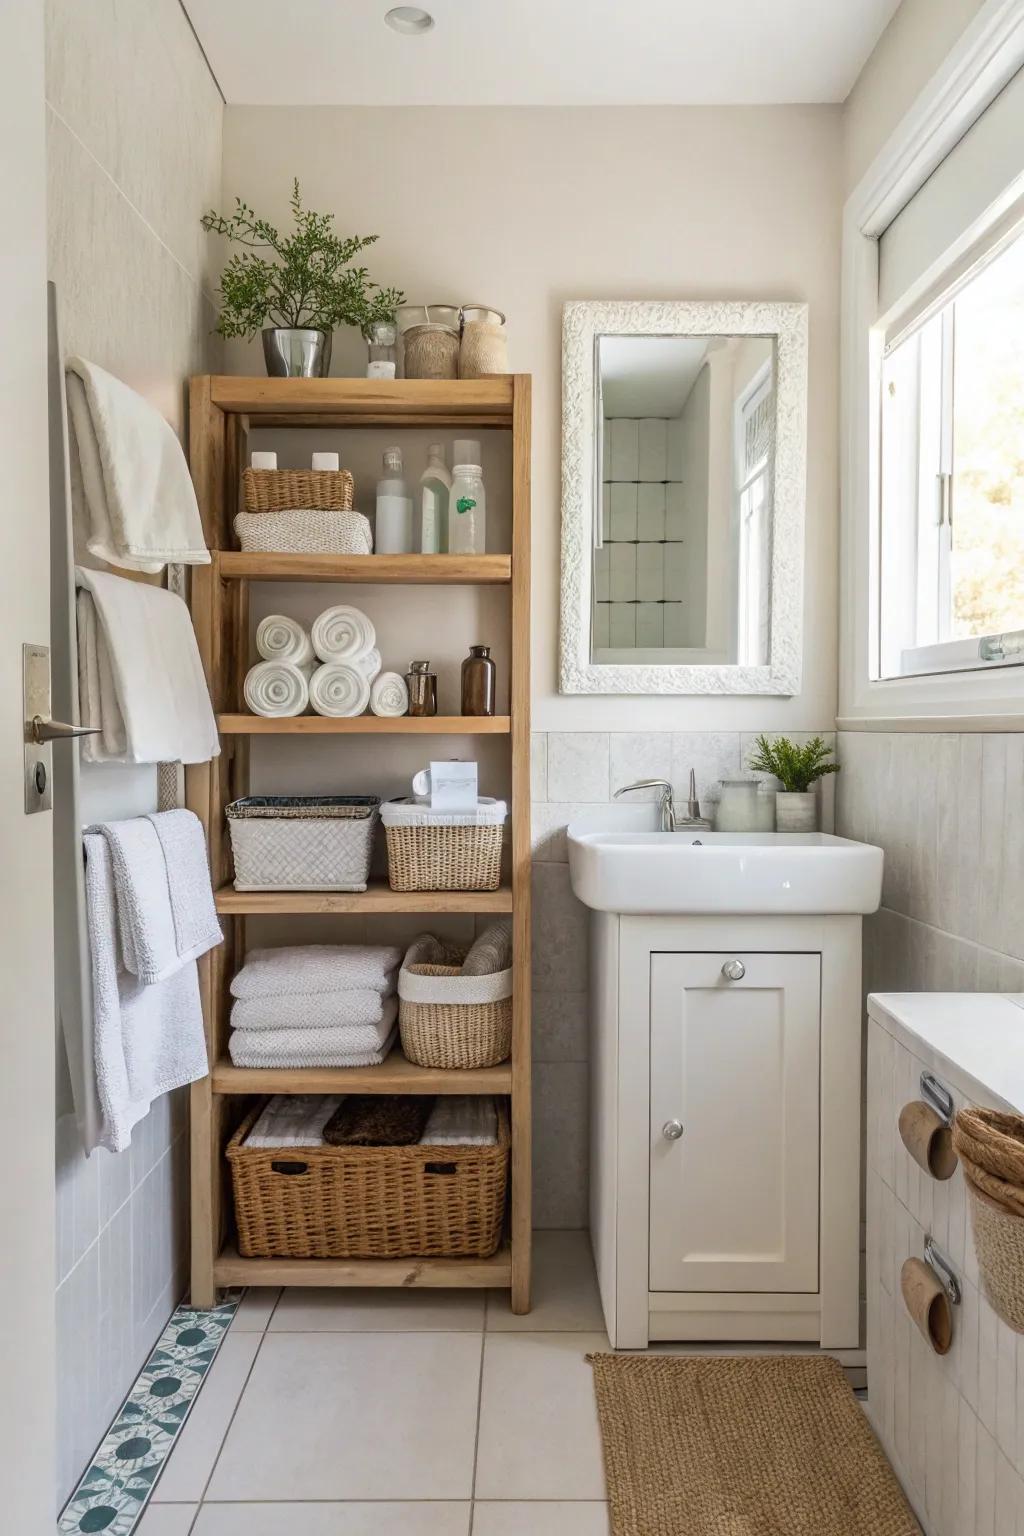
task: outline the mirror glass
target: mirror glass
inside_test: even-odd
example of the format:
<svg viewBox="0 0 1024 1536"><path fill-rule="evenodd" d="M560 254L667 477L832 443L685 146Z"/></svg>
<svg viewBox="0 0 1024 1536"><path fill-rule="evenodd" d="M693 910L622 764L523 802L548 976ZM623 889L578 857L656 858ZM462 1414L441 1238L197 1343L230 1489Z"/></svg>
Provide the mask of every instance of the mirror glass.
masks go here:
<svg viewBox="0 0 1024 1536"><path fill-rule="evenodd" d="M772 522L775 466L777 342L773 335L603 335L595 337L595 501L600 513L595 538L590 635L591 663L614 665L679 664L767 665L771 641Z"/></svg>

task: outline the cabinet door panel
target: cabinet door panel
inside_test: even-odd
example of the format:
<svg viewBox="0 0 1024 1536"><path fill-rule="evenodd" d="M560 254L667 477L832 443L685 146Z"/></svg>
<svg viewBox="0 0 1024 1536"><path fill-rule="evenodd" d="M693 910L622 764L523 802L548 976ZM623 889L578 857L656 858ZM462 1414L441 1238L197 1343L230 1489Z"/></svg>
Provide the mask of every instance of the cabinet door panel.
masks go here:
<svg viewBox="0 0 1024 1536"><path fill-rule="evenodd" d="M650 1288L656 1291L817 1292L818 1278L820 957L816 954L721 954L657 954L651 956L651 1097ZM741 960L744 976L728 981L722 966ZM677 1120L684 1129L677 1140L667 1139L662 1127Z"/></svg>

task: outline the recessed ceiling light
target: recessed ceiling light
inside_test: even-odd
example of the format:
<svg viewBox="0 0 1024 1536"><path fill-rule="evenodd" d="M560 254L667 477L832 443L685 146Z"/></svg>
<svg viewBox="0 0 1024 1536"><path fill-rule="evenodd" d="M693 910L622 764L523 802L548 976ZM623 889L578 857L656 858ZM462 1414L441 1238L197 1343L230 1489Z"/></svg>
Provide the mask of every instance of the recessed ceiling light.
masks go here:
<svg viewBox="0 0 1024 1536"><path fill-rule="evenodd" d="M409 35L423 34L434 27L434 18L430 13L420 7L403 5L390 9L386 14L384 19L387 25L397 32Z"/></svg>

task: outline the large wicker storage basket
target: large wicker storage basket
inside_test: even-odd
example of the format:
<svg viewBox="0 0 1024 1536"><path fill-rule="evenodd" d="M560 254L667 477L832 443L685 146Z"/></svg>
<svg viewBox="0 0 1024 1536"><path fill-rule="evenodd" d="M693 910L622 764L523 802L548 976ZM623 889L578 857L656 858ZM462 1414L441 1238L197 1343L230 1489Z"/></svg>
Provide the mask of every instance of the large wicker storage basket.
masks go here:
<svg viewBox="0 0 1024 1536"><path fill-rule="evenodd" d="M268 513L295 510L348 511L354 506L354 480L348 469L324 471L262 470L246 468L243 473L244 510L248 513Z"/></svg>
<svg viewBox="0 0 1024 1536"><path fill-rule="evenodd" d="M242 798L226 806L235 870L236 890L316 890L363 891L367 888L374 836L380 801L376 796L297 797L271 796Z"/></svg>
<svg viewBox="0 0 1024 1536"><path fill-rule="evenodd" d="M476 812L435 814L430 808L405 801L387 801L380 811L386 834L389 884L395 891L496 890L500 884L503 829L507 813L504 802L482 799Z"/></svg>
<svg viewBox="0 0 1024 1536"><path fill-rule="evenodd" d="M232 1177L239 1248L242 1257L324 1259L464 1257L483 1259L495 1254L501 1239L507 1189L510 1136L506 1107L498 1100L498 1143L492 1146L404 1146L388 1147L328 1146L298 1149L246 1148L245 1139L265 1104L262 1100L247 1116L229 1142L226 1151Z"/></svg>
<svg viewBox="0 0 1024 1536"><path fill-rule="evenodd" d="M1006 1207L977 1185L965 1168L965 1179L971 1212L971 1221L981 1287L995 1312L1016 1332L1024 1334L1024 1216Z"/></svg>
<svg viewBox="0 0 1024 1536"><path fill-rule="evenodd" d="M437 947L429 940L420 940L409 949L399 975L399 1025L403 1053L412 1063L430 1068L471 1070L500 1064L510 1056L512 1036L512 969L508 968L485 975L464 975L461 963L439 963L437 959L424 959L424 955ZM447 961L461 962L461 957L454 953L442 957Z"/></svg>

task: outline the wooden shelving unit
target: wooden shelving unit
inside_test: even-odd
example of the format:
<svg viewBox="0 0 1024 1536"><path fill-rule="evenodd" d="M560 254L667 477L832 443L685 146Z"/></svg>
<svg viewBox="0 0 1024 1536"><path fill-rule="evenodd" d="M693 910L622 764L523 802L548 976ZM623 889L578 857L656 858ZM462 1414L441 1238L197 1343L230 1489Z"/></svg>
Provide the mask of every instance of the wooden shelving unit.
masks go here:
<svg viewBox="0 0 1024 1536"><path fill-rule="evenodd" d="M255 379L205 376L191 380L189 454L212 563L193 572L192 613L225 750L216 762L187 769L187 802L207 828L218 912L227 919L225 944L200 961L200 980L212 1072L192 1089L192 1299L198 1307L212 1304L218 1287L245 1285L507 1287L516 1313L530 1309L531 1176L529 681L530 626L530 379L520 375L459 382ZM246 1259L235 1248L223 1147L238 1119L240 1099L257 1094L363 1092L507 1094L512 1125L511 1192L506 1242L490 1260L312 1261ZM432 1071L411 1065L397 1048L379 1068L243 1069L229 1062L229 980L246 952L246 918L264 915L357 914L371 917L407 913L511 913L514 945L513 1047L509 1062L471 1073ZM313 736L503 736L509 740L511 791L511 879L496 892L400 893L377 881L363 893L235 891L223 807L248 791L250 742L263 736L306 738ZM276 721L245 713L241 689L249 662L249 595L251 582L509 587L510 714L486 719L455 717L335 720L311 716ZM512 533L510 553L481 556L324 556L243 554L233 548L232 526L250 427L307 427L500 429L512 434Z"/></svg>

